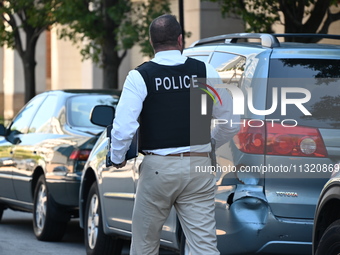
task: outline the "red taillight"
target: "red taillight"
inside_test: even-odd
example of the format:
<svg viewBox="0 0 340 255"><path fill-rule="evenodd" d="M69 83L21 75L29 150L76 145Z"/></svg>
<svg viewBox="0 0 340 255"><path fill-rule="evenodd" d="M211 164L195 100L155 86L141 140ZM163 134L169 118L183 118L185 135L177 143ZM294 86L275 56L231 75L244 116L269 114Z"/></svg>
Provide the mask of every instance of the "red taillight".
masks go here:
<svg viewBox="0 0 340 255"><path fill-rule="evenodd" d="M75 160L86 161L88 158L90 154L91 150L89 149L82 149L80 150L74 150L71 154L69 158L73 160Z"/></svg>
<svg viewBox="0 0 340 255"><path fill-rule="evenodd" d="M264 154L265 142L265 127L262 121L262 127L260 121L256 122L248 120L244 120L244 125L241 124L240 130L237 135L234 136L234 141L238 149L246 153L255 154Z"/></svg>
<svg viewBox="0 0 340 255"><path fill-rule="evenodd" d="M271 155L281 155L298 156L321 157L327 157L327 152L321 136L317 128L305 127L301 126L289 127L285 127L278 123L267 123L267 139L266 154Z"/></svg>
<svg viewBox="0 0 340 255"><path fill-rule="evenodd" d="M284 126L279 123L267 122L262 121L248 120L242 125L239 132L234 139L236 146L242 151L246 153L255 154L280 155L293 156L323 157L327 157L327 152L321 136L317 128L299 126L291 127Z"/></svg>

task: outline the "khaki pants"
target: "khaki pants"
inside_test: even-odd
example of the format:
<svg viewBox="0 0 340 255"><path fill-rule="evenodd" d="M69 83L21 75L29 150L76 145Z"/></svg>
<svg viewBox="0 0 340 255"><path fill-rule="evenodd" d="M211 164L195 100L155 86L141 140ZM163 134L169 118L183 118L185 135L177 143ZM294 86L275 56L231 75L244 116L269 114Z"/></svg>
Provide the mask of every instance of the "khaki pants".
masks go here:
<svg viewBox="0 0 340 255"><path fill-rule="evenodd" d="M215 192L215 178L213 174L205 172L195 172L196 166L211 166L211 159L207 157L191 157L146 155L142 163L140 170L140 178L138 182L135 204L133 213L132 234L132 242L130 251L130 255L157 255L159 251L160 235L163 225L168 216L172 206L174 205L183 230L186 237L191 255L216 255L220 254L216 247L215 212L214 198Z"/></svg>

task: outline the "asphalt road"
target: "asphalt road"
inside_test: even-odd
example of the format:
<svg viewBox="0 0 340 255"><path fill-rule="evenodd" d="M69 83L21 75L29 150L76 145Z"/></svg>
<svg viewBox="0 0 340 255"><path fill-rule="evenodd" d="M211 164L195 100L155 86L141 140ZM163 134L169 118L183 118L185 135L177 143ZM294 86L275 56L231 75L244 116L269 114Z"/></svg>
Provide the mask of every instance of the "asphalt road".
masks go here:
<svg viewBox="0 0 340 255"><path fill-rule="evenodd" d="M68 228L62 242L42 242L37 240L33 232L32 214L30 213L17 212L10 210L5 210L0 226L0 255L21 255L19 254L31 255L43 254L50 255L58 254L69 255L85 255L85 250L83 242L83 232L80 228L77 220L72 220L68 226Z"/></svg>
<svg viewBox="0 0 340 255"><path fill-rule="evenodd" d="M79 223L76 219L69 222L65 236L61 242L46 242L38 241L33 233L32 220L32 214L30 213L17 212L10 210L5 210L3 217L0 223L0 255L61 255L59 254L68 255L86 255L84 244L83 231L79 226ZM160 255L177 255L179 254L165 250L160 251ZM122 255L129 255L129 243L123 249Z"/></svg>

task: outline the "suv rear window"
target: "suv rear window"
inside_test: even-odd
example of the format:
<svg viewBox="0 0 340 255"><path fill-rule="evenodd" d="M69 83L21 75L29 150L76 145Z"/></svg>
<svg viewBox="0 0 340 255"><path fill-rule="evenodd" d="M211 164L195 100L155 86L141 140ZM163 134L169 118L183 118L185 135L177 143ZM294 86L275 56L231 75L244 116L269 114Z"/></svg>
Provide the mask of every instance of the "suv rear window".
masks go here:
<svg viewBox="0 0 340 255"><path fill-rule="evenodd" d="M278 103L277 110L267 118L270 119L293 119L297 121L298 125L302 125L323 128L340 128L340 65L340 59L272 59L270 62L266 109L270 108L272 104L272 94L274 86L278 88L278 99L281 103L281 87L287 87L306 88L311 94L311 99L302 105L313 115L310 116L304 115L301 110L297 108L294 104L288 104L286 109L287 115L282 116L280 103ZM287 98L293 99L298 98L304 98L305 95L301 93L287 93Z"/></svg>

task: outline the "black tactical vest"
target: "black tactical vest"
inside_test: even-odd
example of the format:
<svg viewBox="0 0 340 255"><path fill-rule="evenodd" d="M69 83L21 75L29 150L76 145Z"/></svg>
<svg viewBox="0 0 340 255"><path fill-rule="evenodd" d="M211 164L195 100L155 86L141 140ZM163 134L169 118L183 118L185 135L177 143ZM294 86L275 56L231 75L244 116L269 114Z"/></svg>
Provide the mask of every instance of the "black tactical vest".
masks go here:
<svg viewBox="0 0 340 255"><path fill-rule="evenodd" d="M202 88L206 89L205 83L206 73L206 68L204 63L194 59L188 58L184 64L173 66L161 65L151 61L143 64L136 69L142 76L146 84L148 93L143 104L143 108L140 117L140 150L147 150L188 146L193 145L206 144L210 142L210 131L212 111L212 101ZM202 106L202 94L208 99L204 106ZM202 114L201 107L207 108L207 114Z"/></svg>

